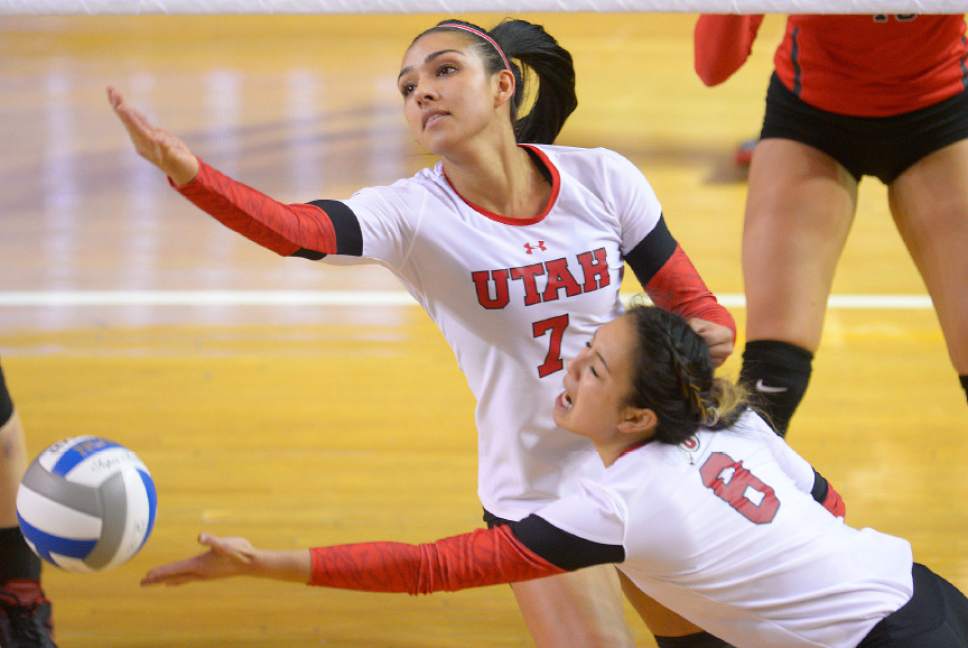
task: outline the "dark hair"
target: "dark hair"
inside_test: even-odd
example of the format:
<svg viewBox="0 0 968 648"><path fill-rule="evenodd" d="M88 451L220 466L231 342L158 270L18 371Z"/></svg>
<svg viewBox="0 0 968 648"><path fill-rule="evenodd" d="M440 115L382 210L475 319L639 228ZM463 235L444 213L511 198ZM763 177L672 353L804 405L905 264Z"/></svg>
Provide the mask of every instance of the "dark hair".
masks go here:
<svg viewBox="0 0 968 648"><path fill-rule="evenodd" d="M658 422L654 435L655 440L665 443L678 444L690 437L701 426L716 430L731 426L747 408L745 390L730 381L715 377L708 346L683 318L654 306L633 306L627 313L635 328L637 345L633 367L633 389L627 401L635 407L649 408L655 412Z"/></svg>
<svg viewBox="0 0 968 648"><path fill-rule="evenodd" d="M515 81L515 94L511 103L511 118L517 142L553 143L568 117L577 107L574 66L571 55L540 25L517 19L506 19L488 31L469 22L453 19L443 21L418 35L413 42L429 33L440 31L456 31L451 25L462 25L485 33L500 45L506 56ZM489 42L470 32L458 30L477 43L477 49L485 63L485 69L490 75L506 68L502 56ZM525 98L526 83L532 73L537 74L538 86L533 108L520 119L518 113Z"/></svg>

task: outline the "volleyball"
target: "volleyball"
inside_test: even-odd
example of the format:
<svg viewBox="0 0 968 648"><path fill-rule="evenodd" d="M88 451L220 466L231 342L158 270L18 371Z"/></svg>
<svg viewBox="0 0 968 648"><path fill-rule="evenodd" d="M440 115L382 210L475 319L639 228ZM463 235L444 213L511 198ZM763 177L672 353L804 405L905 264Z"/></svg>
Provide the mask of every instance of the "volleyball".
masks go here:
<svg viewBox="0 0 968 648"><path fill-rule="evenodd" d="M19 487L16 504L18 521L23 535L30 547L44 560L70 572L91 572L109 569L127 561L139 551L151 533L156 516L157 504L156 490L150 473L134 452L115 442L94 436L78 436L54 443L38 456L29 467Z"/></svg>

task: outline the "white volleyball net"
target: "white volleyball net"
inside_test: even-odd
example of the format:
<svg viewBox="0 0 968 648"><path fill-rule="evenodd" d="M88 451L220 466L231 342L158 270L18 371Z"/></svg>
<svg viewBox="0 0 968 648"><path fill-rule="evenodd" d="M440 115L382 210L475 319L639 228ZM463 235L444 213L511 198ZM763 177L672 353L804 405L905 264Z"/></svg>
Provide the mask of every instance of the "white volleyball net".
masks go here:
<svg viewBox="0 0 968 648"><path fill-rule="evenodd" d="M152 14L322 14L499 12L504 13L539 12L685 12L726 13L865 14L877 13L918 14L962 13L968 10L968 1L964 0L203 0L0 0L0 15L62 15L85 14L91 15Z"/></svg>

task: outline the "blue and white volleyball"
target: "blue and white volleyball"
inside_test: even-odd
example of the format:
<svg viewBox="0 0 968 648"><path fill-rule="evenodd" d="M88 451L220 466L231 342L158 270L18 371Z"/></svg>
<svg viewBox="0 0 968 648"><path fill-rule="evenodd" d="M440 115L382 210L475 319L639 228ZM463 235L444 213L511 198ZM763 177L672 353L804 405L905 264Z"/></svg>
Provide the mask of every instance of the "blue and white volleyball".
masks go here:
<svg viewBox="0 0 968 648"><path fill-rule="evenodd" d="M22 480L17 497L17 514L21 530L28 544L44 560L71 572L90 572L110 569L128 560L140 550L152 531L157 511L156 489L148 469L133 452L117 443L95 436L79 436L54 443L32 462Z"/></svg>

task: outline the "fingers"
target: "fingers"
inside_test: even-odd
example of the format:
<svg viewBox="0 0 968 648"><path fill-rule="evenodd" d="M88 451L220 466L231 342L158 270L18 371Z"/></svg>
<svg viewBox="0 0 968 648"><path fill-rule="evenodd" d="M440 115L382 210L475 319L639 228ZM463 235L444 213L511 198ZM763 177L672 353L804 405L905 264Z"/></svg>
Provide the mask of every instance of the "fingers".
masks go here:
<svg viewBox="0 0 968 648"><path fill-rule="evenodd" d="M201 576L197 574L194 570L185 564L191 561L183 561L162 566L151 569L142 579L139 584L146 586L158 584L179 584L193 580L200 580Z"/></svg>
<svg viewBox="0 0 968 648"><path fill-rule="evenodd" d="M182 186L188 183L199 173L199 161L181 140L160 128L153 126L145 116L126 102L122 94L112 86L108 86L106 90L108 99L115 113L124 126L137 153L156 166L172 179L176 186Z"/></svg>
<svg viewBox="0 0 968 648"><path fill-rule="evenodd" d="M247 542L240 538L222 538L208 534L203 532L198 535L198 543L209 547L218 554L229 557L243 564L247 565L252 562L252 557L245 551L249 548Z"/></svg>
<svg viewBox="0 0 968 648"><path fill-rule="evenodd" d="M713 368L718 368L727 360L732 351L732 345L727 346L711 347L710 350L710 357Z"/></svg>
<svg viewBox="0 0 968 648"><path fill-rule="evenodd" d="M110 105L111 103L112 108L117 109L120 104L122 100L120 92L115 89L114 87L110 85L106 87L106 92Z"/></svg>
<svg viewBox="0 0 968 648"><path fill-rule="evenodd" d="M697 318L688 320L689 325L697 334L701 336L708 346L711 360L714 368L721 366L732 352L734 348L733 333L729 328L719 324Z"/></svg>
<svg viewBox="0 0 968 648"><path fill-rule="evenodd" d="M729 334L726 339L717 343L709 345L709 349L710 355L714 368L721 366L733 352L734 346L731 334Z"/></svg>
<svg viewBox="0 0 968 648"><path fill-rule="evenodd" d="M133 137L137 135L149 135L153 128L145 117L138 111L124 102L123 96L117 89L112 86L107 86L107 92L108 100L117 115Z"/></svg>
<svg viewBox="0 0 968 648"><path fill-rule="evenodd" d="M141 586L146 587L156 585L176 586L195 581L202 580L200 577L194 574L178 574L166 576L153 575L150 571L140 582Z"/></svg>

